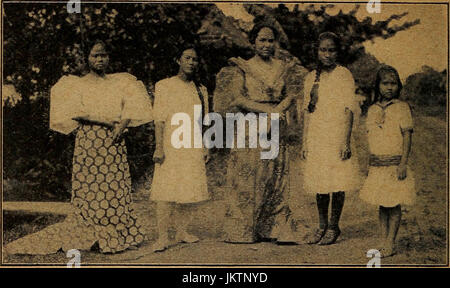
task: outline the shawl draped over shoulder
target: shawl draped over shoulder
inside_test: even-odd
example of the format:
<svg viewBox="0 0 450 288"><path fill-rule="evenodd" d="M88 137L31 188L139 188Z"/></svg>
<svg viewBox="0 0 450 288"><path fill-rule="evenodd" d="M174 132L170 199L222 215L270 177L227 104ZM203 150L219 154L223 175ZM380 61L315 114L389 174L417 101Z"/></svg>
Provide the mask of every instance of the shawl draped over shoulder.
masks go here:
<svg viewBox="0 0 450 288"><path fill-rule="evenodd" d="M241 58L231 58L229 61L230 66L225 67L221 69L216 78L216 87L214 95L214 111L220 113L223 117L227 113L234 113L241 112L239 108L233 105L234 100L239 96L249 98L246 91L245 76L248 70L246 67L246 61ZM284 94L282 97L292 97L298 102L303 100L303 80L308 71L296 61L292 60L293 61L283 61L283 69L279 75L279 79L276 81L275 86L279 85L283 86ZM290 106L295 108L295 105Z"/></svg>

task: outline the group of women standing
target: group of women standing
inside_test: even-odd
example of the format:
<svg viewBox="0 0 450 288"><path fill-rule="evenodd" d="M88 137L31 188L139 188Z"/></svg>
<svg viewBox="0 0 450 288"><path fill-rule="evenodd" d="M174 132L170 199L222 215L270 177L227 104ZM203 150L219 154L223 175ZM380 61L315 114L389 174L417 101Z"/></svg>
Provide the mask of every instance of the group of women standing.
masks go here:
<svg viewBox="0 0 450 288"><path fill-rule="evenodd" d="M128 73L105 74L109 59L104 43L98 42L92 48L89 55L90 73L83 77L69 76L61 78L51 91L50 129L66 134L76 131L72 181L72 204L74 211L62 222L8 244L6 248L8 253L31 254L50 254L59 250L96 248L103 252L118 252L140 244L145 240L145 233L131 206L130 177L126 156L126 147L122 136L127 127L155 121L156 148L154 154L155 169L150 199L157 202L156 212L158 237L153 246L153 251L163 251L169 247L168 228L172 210L176 213L176 242L194 243L200 240L186 231L196 204L209 199L205 163L210 159L207 149L185 148L177 149L172 146L171 139L175 126L170 122L175 113L185 112L195 121L193 105L201 105L205 113L209 112L207 90L195 79L199 61L195 48L189 47L183 49L177 59L179 70L177 75L157 82L155 88L155 99L153 107L142 83ZM224 225L225 241L231 243L250 243L272 239L279 243L300 243L292 230L291 193L308 193L316 196L319 219L319 226L306 241L310 244L328 245L335 243L340 234L339 223L346 191L359 190L358 168L350 143L354 118L360 108L355 96L355 85L351 72L336 63L341 50L339 37L329 31L320 35L317 46L318 66L301 80L300 90L292 86L288 62L274 58L278 32L272 25L261 23L255 25L249 37L255 49L255 56L248 60L232 58L229 66L222 69L218 75L213 110L219 113L280 113L280 135L279 156L272 160L260 160L261 148L231 149L228 159L226 194L227 203ZM401 88L397 72L390 68L379 72L376 90L379 96L376 108L369 109L368 130L375 142L370 144L372 167L361 197L371 203L380 205L380 219L385 228L383 245L384 256L393 255L393 245L398 228L399 204L412 204L414 187L410 171L406 172L412 128L411 115L407 104L396 99ZM302 160L302 187L289 187L288 177L299 177L289 174L289 156L285 134L294 123L290 114L295 103L303 130L301 151L296 151ZM382 150L384 138L396 135L400 146ZM331 216L329 220L328 213L331 199ZM387 181L396 187L389 187Z"/></svg>

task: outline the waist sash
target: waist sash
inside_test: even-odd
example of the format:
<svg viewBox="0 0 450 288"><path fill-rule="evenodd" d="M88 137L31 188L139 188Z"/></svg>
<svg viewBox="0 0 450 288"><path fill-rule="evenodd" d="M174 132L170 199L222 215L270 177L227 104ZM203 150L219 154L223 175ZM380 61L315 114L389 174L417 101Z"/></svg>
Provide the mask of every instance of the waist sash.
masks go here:
<svg viewBox="0 0 450 288"><path fill-rule="evenodd" d="M397 166L400 164L401 160L401 155L377 155L371 154L369 160L369 166L381 167L382 166Z"/></svg>

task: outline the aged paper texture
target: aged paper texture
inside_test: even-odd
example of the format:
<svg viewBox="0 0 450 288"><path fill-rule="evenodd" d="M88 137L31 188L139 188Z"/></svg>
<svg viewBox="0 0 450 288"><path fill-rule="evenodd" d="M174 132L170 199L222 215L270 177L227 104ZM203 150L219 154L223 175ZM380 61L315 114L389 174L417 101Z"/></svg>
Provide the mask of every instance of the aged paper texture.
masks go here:
<svg viewBox="0 0 450 288"><path fill-rule="evenodd" d="M449 202L448 187L448 1L413 1L395 2L375 0L360 3L320 2L229 2L73 1L2 1L2 173L2 266L52 265L66 266L247 265L342 266L397 266L448 267Z"/></svg>

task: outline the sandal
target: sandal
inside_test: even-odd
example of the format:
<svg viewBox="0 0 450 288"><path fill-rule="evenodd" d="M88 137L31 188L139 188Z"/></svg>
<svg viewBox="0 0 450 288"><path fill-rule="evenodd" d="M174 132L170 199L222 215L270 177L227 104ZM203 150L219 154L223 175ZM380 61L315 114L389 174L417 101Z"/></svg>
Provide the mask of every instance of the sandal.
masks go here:
<svg viewBox="0 0 450 288"><path fill-rule="evenodd" d="M321 228L317 229L316 229L313 234L309 236L309 238L306 242L309 244L315 244L319 243L319 242L325 234L327 230L326 228L323 229Z"/></svg>
<svg viewBox="0 0 450 288"><path fill-rule="evenodd" d="M337 229L328 229L323 237L318 244L319 245L329 245L334 244L341 233L341 232L338 227Z"/></svg>

